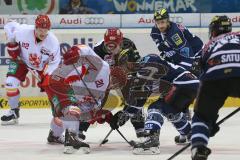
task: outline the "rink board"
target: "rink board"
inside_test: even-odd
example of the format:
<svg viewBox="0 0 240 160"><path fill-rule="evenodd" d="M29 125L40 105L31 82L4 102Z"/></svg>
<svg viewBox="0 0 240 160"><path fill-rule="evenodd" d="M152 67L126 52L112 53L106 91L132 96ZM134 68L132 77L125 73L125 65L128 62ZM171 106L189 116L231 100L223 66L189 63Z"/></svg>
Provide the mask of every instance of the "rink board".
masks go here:
<svg viewBox="0 0 240 160"><path fill-rule="evenodd" d="M32 109L46 108L50 108L50 104L46 96L42 96L44 97L21 97L20 100L21 108ZM108 99L104 108L112 109L124 107L123 102L119 96L110 96ZM239 107L240 105L240 99L236 98L228 98L225 103L224 106L225 107ZM0 98L0 109L5 109L9 108L6 98ZM145 103L144 107L146 107L148 106L158 98L156 97L150 97L146 103ZM193 104L190 106L193 107Z"/></svg>

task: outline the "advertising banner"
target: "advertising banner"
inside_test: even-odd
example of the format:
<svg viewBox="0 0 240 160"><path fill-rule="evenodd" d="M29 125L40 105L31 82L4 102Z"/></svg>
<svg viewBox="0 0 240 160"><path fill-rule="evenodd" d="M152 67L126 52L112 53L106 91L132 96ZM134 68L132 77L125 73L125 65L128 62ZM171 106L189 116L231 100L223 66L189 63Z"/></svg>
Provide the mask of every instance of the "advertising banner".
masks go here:
<svg viewBox="0 0 240 160"><path fill-rule="evenodd" d="M120 14L113 15L107 14L103 14L95 15L87 14L85 15L50 15L50 17L52 24L52 28L57 28L61 29L66 28L66 29L71 28L83 28L87 29L94 28L106 28L110 27L131 28L151 28L154 24L153 15L151 14L127 14L119 15ZM200 26L200 14L196 13L192 14L185 13L187 14L170 14L170 20L174 22L184 24L185 26L192 27L196 27ZM36 15L0 15L0 28L3 28L4 24L5 24L10 20L14 20L21 24L34 24L35 22Z"/></svg>
<svg viewBox="0 0 240 160"><path fill-rule="evenodd" d="M53 25L54 28L99 28L116 27L120 27L121 19L120 20L120 15L99 14L97 15L56 15L50 15Z"/></svg>
<svg viewBox="0 0 240 160"><path fill-rule="evenodd" d="M0 14L37 14L41 13L52 14L136 14L136 13L140 14L155 13L153 12L162 8L166 8L170 13L215 13L240 12L240 1L236 0L174 0L0 0Z"/></svg>
<svg viewBox="0 0 240 160"><path fill-rule="evenodd" d="M42 13L49 14L57 14L58 12L59 7L58 4L58 0L1 0L0 3L0 14L25 14L23 15L30 14L38 14Z"/></svg>
<svg viewBox="0 0 240 160"><path fill-rule="evenodd" d="M156 10L158 10L162 8L166 8L170 11L168 12L182 13L186 13L199 12L198 8L200 3L198 1L194 0L79 0L78 3L73 2L70 0L60 0L60 2L59 7L60 5L59 13L62 14L84 14L88 13L95 14L104 14L109 13L120 14L141 13L152 13Z"/></svg>
<svg viewBox="0 0 240 160"><path fill-rule="evenodd" d="M122 17L122 22L121 27L126 28L124 27L128 27L145 28L152 27L155 23L153 19L153 14L135 14L137 15L131 14L123 14ZM170 14L170 20L177 23L183 24L186 26L195 27L200 26L200 14L198 13L189 14L185 13L187 14Z"/></svg>
<svg viewBox="0 0 240 160"><path fill-rule="evenodd" d="M9 21L15 21L21 24L28 24L33 25L35 24L35 20L37 15L21 15L17 14L19 15L0 15L0 28L3 28L5 24Z"/></svg>
<svg viewBox="0 0 240 160"><path fill-rule="evenodd" d="M120 15L106 15L102 14L100 15L51 15L49 16L52 24L52 28L99 28L116 27L120 27L121 21ZM35 21L37 15L0 15L0 28L3 28L4 24L5 24L10 20L14 20L21 24L29 24L34 25Z"/></svg>
<svg viewBox="0 0 240 160"><path fill-rule="evenodd" d="M209 23L210 23L212 18L216 15L226 15L231 19L233 26L238 27L240 26L240 13L202 13L201 16L201 27L208 27Z"/></svg>

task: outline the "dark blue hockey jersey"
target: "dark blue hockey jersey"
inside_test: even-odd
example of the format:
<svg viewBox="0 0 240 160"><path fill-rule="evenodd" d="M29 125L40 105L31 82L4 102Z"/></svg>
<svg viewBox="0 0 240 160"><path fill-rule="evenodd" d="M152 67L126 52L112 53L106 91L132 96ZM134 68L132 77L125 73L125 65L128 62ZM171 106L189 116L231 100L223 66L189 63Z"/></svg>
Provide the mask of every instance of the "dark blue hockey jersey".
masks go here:
<svg viewBox="0 0 240 160"><path fill-rule="evenodd" d="M201 65L203 72L200 78L202 80L211 80L222 79L230 77L240 77L240 32L233 32L222 35L221 35L211 40L205 45L203 50L202 53L201 61Z"/></svg>
<svg viewBox="0 0 240 160"><path fill-rule="evenodd" d="M171 83L179 87L184 87L188 88L197 89L199 85L199 81L197 77L182 67L168 62L157 55L155 54L150 54L142 58L141 65L140 70L139 70L137 75L142 77L148 80L155 82L159 81L159 79L161 79Z"/></svg>
<svg viewBox="0 0 240 160"><path fill-rule="evenodd" d="M173 23L175 22L170 22L170 28L165 32L167 33L161 33L157 27L156 25L153 27L150 35L156 44L158 48L159 51L163 53L161 55L167 54L165 53L173 50L176 54L174 56L170 57L166 57L166 60L182 66L188 70L191 66L194 59L194 58L198 52L202 49L203 43L200 38L189 32L189 30L183 26L179 24Z"/></svg>

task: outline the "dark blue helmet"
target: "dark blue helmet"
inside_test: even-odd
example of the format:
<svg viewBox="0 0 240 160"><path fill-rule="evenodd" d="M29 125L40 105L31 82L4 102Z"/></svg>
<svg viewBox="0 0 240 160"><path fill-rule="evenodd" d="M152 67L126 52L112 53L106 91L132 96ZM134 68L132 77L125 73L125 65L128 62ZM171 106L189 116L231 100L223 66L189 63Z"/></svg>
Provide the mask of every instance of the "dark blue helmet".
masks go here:
<svg viewBox="0 0 240 160"><path fill-rule="evenodd" d="M142 58L140 63L144 64L145 63L161 63L159 64L164 63L161 61L165 61L164 60L160 58L161 57L156 54L147 54L149 55L145 56Z"/></svg>
<svg viewBox="0 0 240 160"><path fill-rule="evenodd" d="M143 78L147 80L156 80L160 78L161 77L166 75L168 71L167 62L159 56L156 54L150 54L148 55L143 57L140 62L140 68L138 72L138 77Z"/></svg>

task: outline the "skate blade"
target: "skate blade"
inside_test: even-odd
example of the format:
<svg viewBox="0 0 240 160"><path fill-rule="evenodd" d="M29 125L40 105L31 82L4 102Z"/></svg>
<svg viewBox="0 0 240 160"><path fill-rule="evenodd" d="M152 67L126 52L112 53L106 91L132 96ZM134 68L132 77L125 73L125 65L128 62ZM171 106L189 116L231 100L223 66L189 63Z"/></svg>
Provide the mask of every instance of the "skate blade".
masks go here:
<svg viewBox="0 0 240 160"><path fill-rule="evenodd" d="M189 144L191 141L187 140L186 142L180 143L175 142L176 145L184 146Z"/></svg>
<svg viewBox="0 0 240 160"><path fill-rule="evenodd" d="M187 145L191 142L187 142L183 143L175 143L176 145L183 146Z"/></svg>
<svg viewBox="0 0 240 160"><path fill-rule="evenodd" d="M64 150L63 153L66 154L72 154L78 151L79 150L75 149L71 146L64 146Z"/></svg>
<svg viewBox="0 0 240 160"><path fill-rule="evenodd" d="M82 154L86 154L90 153L90 148L86 147L82 147L78 149L76 149L71 146L65 146L64 149L63 153L66 154L72 154L77 152L78 153Z"/></svg>
<svg viewBox="0 0 240 160"><path fill-rule="evenodd" d="M47 142L48 145L63 145L65 143L63 142Z"/></svg>
<svg viewBox="0 0 240 160"><path fill-rule="evenodd" d="M89 154L90 152L90 148L86 147L82 147L79 149L79 153L80 152L83 154Z"/></svg>
<svg viewBox="0 0 240 160"><path fill-rule="evenodd" d="M192 160L207 160L207 157L204 155L198 155L194 157L192 157Z"/></svg>
<svg viewBox="0 0 240 160"><path fill-rule="evenodd" d="M18 119L12 119L14 120L6 121L1 121L1 125L5 126L6 125L17 125L18 123Z"/></svg>
<svg viewBox="0 0 240 160"><path fill-rule="evenodd" d="M133 154L138 155L156 155L160 154L160 148L158 147L152 147L148 149L138 148L134 148L133 150Z"/></svg>

